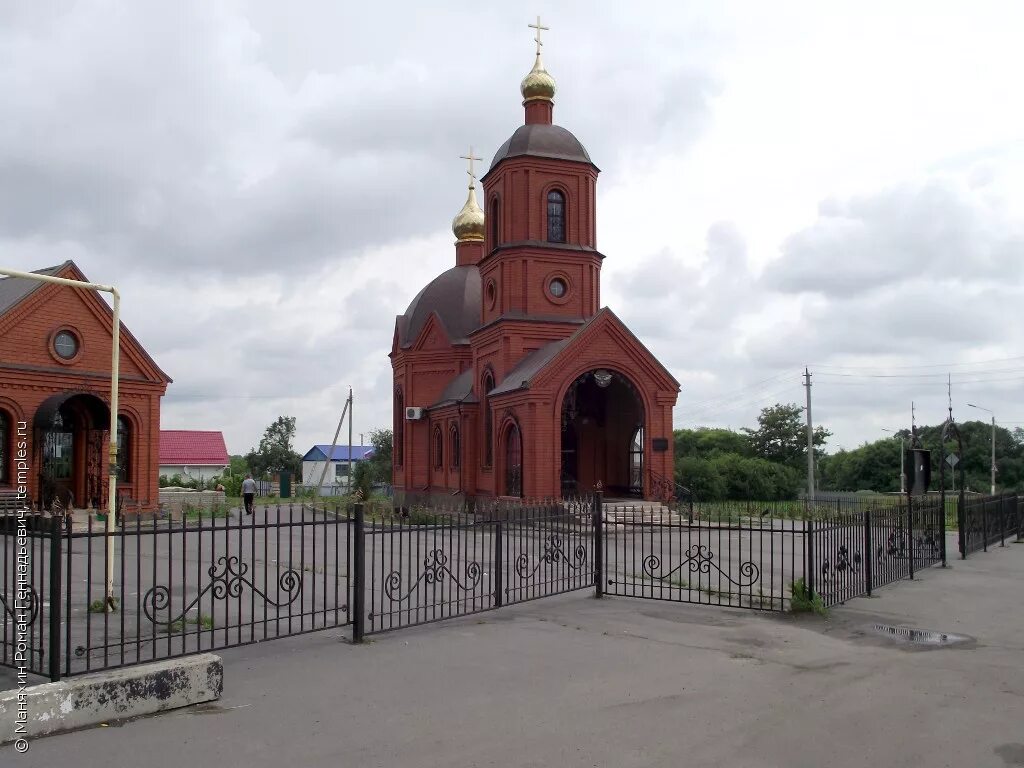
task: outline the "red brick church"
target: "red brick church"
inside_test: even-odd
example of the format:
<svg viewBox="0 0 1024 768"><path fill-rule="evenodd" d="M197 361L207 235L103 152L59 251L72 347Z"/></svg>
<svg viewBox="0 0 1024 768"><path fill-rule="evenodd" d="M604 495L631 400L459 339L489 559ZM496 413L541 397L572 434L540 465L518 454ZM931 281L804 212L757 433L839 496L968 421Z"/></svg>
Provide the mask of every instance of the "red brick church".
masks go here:
<svg viewBox="0 0 1024 768"><path fill-rule="evenodd" d="M19 278L0 278L0 498L10 496L24 479L32 507L51 509L58 503L64 508L101 509L106 507L110 426L110 370L112 339L112 309L97 293ZM117 456L118 495L144 509L154 508L158 502L160 400L170 380L123 324L120 339L119 407L117 421ZM38 272L42 274L84 282L87 278L72 261ZM19 443L23 443L28 469L18 473Z"/></svg>
<svg viewBox="0 0 1024 768"><path fill-rule="evenodd" d="M429 283L396 321L391 356L394 378L394 482L396 503L495 497L556 498L589 492L599 484L610 494L650 498L673 472L672 414L680 384L608 307L601 307L601 268L605 256L596 249L596 186L599 170L574 134L552 122L555 81L542 65L539 38L536 62L521 84L526 120L497 151L482 181L486 215L477 202L471 156L468 200L454 220L455 265Z"/></svg>

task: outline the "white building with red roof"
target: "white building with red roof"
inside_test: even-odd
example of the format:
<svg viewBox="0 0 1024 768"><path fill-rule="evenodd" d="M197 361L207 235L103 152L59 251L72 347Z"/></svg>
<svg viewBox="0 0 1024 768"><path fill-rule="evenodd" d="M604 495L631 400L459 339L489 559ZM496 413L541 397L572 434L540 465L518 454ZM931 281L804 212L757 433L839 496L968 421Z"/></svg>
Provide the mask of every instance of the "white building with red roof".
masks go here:
<svg viewBox="0 0 1024 768"><path fill-rule="evenodd" d="M159 474L169 478L179 474L183 479L196 480L207 480L215 476L222 476L228 468L230 461L223 434L219 431L185 430L160 430L159 462Z"/></svg>

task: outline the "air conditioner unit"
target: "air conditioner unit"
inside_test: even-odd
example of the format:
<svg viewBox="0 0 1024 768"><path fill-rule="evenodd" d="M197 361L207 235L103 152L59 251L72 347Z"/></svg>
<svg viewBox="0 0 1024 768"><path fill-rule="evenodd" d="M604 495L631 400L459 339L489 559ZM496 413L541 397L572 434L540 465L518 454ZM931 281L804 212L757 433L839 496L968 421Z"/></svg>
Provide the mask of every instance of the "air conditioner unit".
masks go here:
<svg viewBox="0 0 1024 768"><path fill-rule="evenodd" d="M424 408L420 407L405 407L405 417L407 421L420 420L424 418Z"/></svg>

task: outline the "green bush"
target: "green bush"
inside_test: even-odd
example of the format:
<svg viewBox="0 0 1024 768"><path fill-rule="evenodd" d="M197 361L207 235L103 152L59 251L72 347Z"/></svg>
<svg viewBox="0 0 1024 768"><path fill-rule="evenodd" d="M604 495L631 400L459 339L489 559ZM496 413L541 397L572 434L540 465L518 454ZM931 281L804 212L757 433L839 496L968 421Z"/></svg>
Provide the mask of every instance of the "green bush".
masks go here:
<svg viewBox="0 0 1024 768"><path fill-rule="evenodd" d="M817 615L824 616L828 615L828 610L824 604L820 594L815 594L811 596L804 579L800 578L790 584L790 589L792 597L791 602L791 612L798 613L812 612Z"/></svg>

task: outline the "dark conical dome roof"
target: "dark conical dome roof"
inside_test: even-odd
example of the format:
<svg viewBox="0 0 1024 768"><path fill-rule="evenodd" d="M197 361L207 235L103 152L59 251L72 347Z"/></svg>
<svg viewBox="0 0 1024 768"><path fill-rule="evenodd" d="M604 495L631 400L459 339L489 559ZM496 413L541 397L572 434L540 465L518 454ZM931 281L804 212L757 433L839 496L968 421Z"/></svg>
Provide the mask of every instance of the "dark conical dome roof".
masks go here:
<svg viewBox="0 0 1024 768"><path fill-rule="evenodd" d="M413 300L406 311L398 320L399 346L410 346L422 331L430 316L436 311L452 342L464 341L480 324L482 301L481 279L478 267L471 265L453 267L432 280Z"/></svg>
<svg viewBox="0 0 1024 768"><path fill-rule="evenodd" d="M491 170L504 159L517 156L532 156L552 158L593 164L588 152L579 140L568 130L560 126L542 123L531 123L520 126L506 142L499 148L490 165Z"/></svg>

